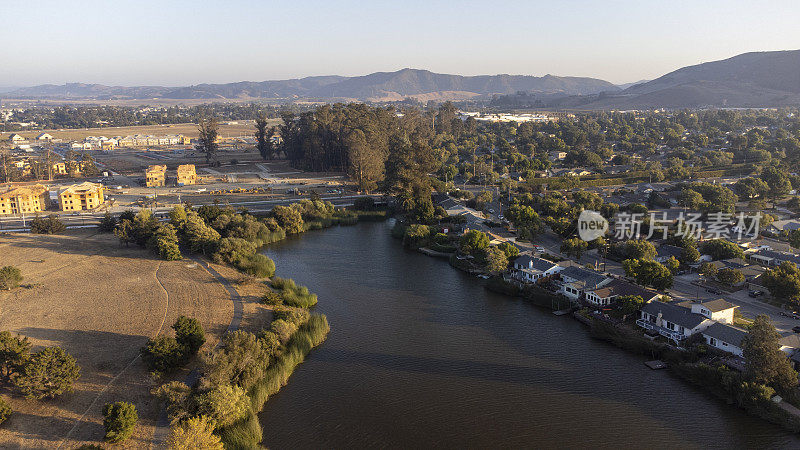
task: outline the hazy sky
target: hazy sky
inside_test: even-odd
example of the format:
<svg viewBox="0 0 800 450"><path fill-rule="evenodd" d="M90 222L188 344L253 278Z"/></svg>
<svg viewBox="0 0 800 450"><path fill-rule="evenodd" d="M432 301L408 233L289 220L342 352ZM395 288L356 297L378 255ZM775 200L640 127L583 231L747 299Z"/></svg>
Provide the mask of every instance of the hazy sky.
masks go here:
<svg viewBox="0 0 800 450"><path fill-rule="evenodd" d="M3 21L0 27L0 86L24 86L45 83L83 82L130 85L183 85L207 82L258 81L330 74L353 75L411 67L466 75L508 73L540 76L546 74L598 77L616 83L650 79L686 65L730 57L746 51L800 49L800 0L751 1L724 0L612 0L482 1L460 0L263 1L89 0L0 0Z"/></svg>

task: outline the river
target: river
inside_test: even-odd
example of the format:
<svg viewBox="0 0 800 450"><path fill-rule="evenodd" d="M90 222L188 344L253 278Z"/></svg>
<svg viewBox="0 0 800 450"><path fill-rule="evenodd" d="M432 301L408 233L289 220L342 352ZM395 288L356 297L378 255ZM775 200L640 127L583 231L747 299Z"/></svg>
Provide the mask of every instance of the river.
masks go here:
<svg viewBox="0 0 800 450"><path fill-rule="evenodd" d="M799 438L718 400L663 371L653 371L644 366L643 359L589 337L586 327L569 317L556 317L550 312L484 289L480 281L451 267L444 261L408 251L389 235L389 223L369 223L312 232L267 247L264 252L276 261L278 275L293 278L319 295L317 310L327 315L332 329L326 341L296 370L288 385L268 401L260 417L264 431L264 445L274 449L319 448L382 448L635 447L639 448L714 447L800 447Z"/></svg>

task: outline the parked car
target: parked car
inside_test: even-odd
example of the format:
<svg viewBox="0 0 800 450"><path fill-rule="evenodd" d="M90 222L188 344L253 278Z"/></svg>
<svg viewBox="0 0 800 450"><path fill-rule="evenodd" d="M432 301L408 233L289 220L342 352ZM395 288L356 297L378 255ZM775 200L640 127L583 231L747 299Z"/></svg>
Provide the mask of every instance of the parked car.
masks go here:
<svg viewBox="0 0 800 450"><path fill-rule="evenodd" d="M757 291L753 291L749 292L749 296L753 298L759 297L760 296L764 294L764 292L759 290L755 290Z"/></svg>
<svg viewBox="0 0 800 450"><path fill-rule="evenodd" d="M721 294L721 291L718 290L714 288L708 288L705 290L709 293L717 295Z"/></svg>

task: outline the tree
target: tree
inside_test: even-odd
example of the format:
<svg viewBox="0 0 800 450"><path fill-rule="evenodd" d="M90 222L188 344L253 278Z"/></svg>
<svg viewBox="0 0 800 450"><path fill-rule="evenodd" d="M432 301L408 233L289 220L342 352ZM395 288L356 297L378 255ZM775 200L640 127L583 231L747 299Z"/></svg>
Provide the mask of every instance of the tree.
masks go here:
<svg viewBox="0 0 800 450"><path fill-rule="evenodd" d="M175 333L177 342L184 348L187 356L196 354L205 342L204 331L200 323L197 319L188 317L181 315L172 326Z"/></svg>
<svg viewBox="0 0 800 450"><path fill-rule="evenodd" d="M488 247L484 252L485 269L489 272L495 274L505 271L508 266L509 261L504 252L497 247Z"/></svg>
<svg viewBox="0 0 800 450"><path fill-rule="evenodd" d="M664 266L668 268L670 272L674 275L676 273L677 273L680 268L680 263L677 258L673 257L675 256L671 256L664 262Z"/></svg>
<svg viewBox="0 0 800 450"><path fill-rule="evenodd" d="M29 357L29 352L32 345L27 338L20 335L14 336L9 331L0 332L0 368L2 368L2 376L7 380L9 380L22 369Z"/></svg>
<svg viewBox="0 0 800 450"><path fill-rule="evenodd" d="M657 251L655 247L651 242L642 239L640 240L630 240L614 243L611 247L611 253L622 259L654 259L657 254Z"/></svg>
<svg viewBox="0 0 800 450"><path fill-rule="evenodd" d="M768 288L772 296L781 301L792 304L795 306L800 305L800 271L795 264L785 261L775 268L767 270L762 276L764 286Z"/></svg>
<svg viewBox="0 0 800 450"><path fill-rule="evenodd" d="M792 187L790 180L784 171L775 167L767 167L762 172L760 178L765 182L768 187L768 193L772 199L774 205L777 199L789 193Z"/></svg>
<svg viewBox="0 0 800 450"><path fill-rule="evenodd" d="M11 407L4 399L0 398L0 424L4 423L8 418L12 415L13 411Z"/></svg>
<svg viewBox="0 0 800 450"><path fill-rule="evenodd" d="M427 245L428 241L431 236L431 230L429 226L420 224L411 224L406 229L403 238L403 244L413 248L418 248Z"/></svg>
<svg viewBox="0 0 800 450"><path fill-rule="evenodd" d="M708 278L716 278L718 272L717 267L713 264L709 262L703 262L699 267L699 273L704 276Z"/></svg>
<svg viewBox="0 0 800 450"><path fill-rule="evenodd" d="M628 315L640 310L644 305L644 301L641 296L635 295L626 295L617 297L616 301L619 311L624 315Z"/></svg>
<svg viewBox="0 0 800 450"><path fill-rule="evenodd" d="M74 358L60 347L48 347L32 355L20 372L14 379L14 383L24 396L37 399L52 398L72 391L72 383L80 377L80 369Z"/></svg>
<svg viewBox="0 0 800 450"><path fill-rule="evenodd" d="M30 232L36 234L57 234L66 230L66 226L59 220L57 215L53 214L48 215L47 218L42 218L37 214L31 222L30 225Z"/></svg>
<svg viewBox="0 0 800 450"><path fill-rule="evenodd" d="M263 160L272 159L274 150L271 139L271 135L266 114L260 113L255 120L255 126L256 130L254 135L256 139L256 145Z"/></svg>
<svg viewBox="0 0 800 450"><path fill-rule="evenodd" d="M20 269L15 266L8 265L0 268L0 289L5 290L9 290L17 288L23 279Z"/></svg>
<svg viewBox="0 0 800 450"><path fill-rule="evenodd" d="M215 421L218 428L225 427L234 423L244 417L250 409L250 400L245 391L241 387L233 385L221 385L199 396L197 401L199 414L207 416Z"/></svg>
<svg viewBox="0 0 800 450"><path fill-rule="evenodd" d="M199 135L198 142L198 149L205 154L206 163L212 165L218 165L217 154L219 145L218 142L218 124L215 118L203 118L198 121L198 131Z"/></svg>
<svg viewBox="0 0 800 450"><path fill-rule="evenodd" d="M127 402L116 402L105 404L103 410L105 434L105 441L112 443L119 443L125 441L132 435L138 420L138 415L134 405Z"/></svg>
<svg viewBox="0 0 800 450"><path fill-rule="evenodd" d="M713 260L721 260L735 258L743 258L743 251L738 245L723 239L713 239L708 241L703 242L700 247L700 251L704 254L711 256Z"/></svg>
<svg viewBox="0 0 800 450"><path fill-rule="evenodd" d="M733 286L742 282L746 279L745 278L741 271L735 269L729 268L723 268L717 271L717 280L724 284L729 286Z"/></svg>
<svg viewBox="0 0 800 450"><path fill-rule="evenodd" d="M154 248L162 259L169 261L179 260L183 258L179 247L179 240L175 229L172 224L166 223L158 226L152 238Z"/></svg>
<svg viewBox="0 0 800 450"><path fill-rule="evenodd" d="M106 211L103 218L102 218L98 227L99 230L104 233L109 233L113 232L117 224L117 220L110 212Z"/></svg>
<svg viewBox="0 0 800 450"><path fill-rule="evenodd" d="M503 251L509 261L511 261L515 259L519 256L520 252L519 248L512 244L508 242L502 242L496 247Z"/></svg>
<svg viewBox="0 0 800 450"><path fill-rule="evenodd" d="M480 251L485 250L489 245L490 239L486 234L478 230L470 230L461 237L459 243L459 249L462 254L469 255L473 255Z"/></svg>
<svg viewBox="0 0 800 450"><path fill-rule="evenodd" d="M651 260L637 259L628 259L623 262L623 267L627 276L635 279L637 283L650 286L659 290L664 290L670 288L673 283L673 275L665 266L657 262Z"/></svg>
<svg viewBox="0 0 800 450"><path fill-rule="evenodd" d="M682 250L679 261L684 264L691 264L697 262L701 256L695 245L685 245Z"/></svg>
<svg viewBox="0 0 800 450"><path fill-rule="evenodd" d="M780 337L768 315L760 315L755 318L742 342L742 348L747 368L746 375L751 381L773 387L783 395L790 395L798 384L798 374L792 368L790 362L785 353L780 350L779 342Z"/></svg>
<svg viewBox="0 0 800 450"><path fill-rule="evenodd" d="M561 252L567 255L573 255L579 262L583 254L588 248L588 243L578 238L571 238L569 239L565 239L562 243L560 249Z"/></svg>
<svg viewBox="0 0 800 450"><path fill-rule="evenodd" d="M158 336L148 340L147 344L140 350L143 360L150 370L158 375L168 374L178 368L184 360L184 349L175 338L166 336Z"/></svg>
<svg viewBox="0 0 800 450"><path fill-rule="evenodd" d="M304 232L304 221L300 212L293 208L277 205L271 210L271 216L275 218L279 226L285 230L287 234L294 234Z"/></svg>
<svg viewBox="0 0 800 450"><path fill-rule="evenodd" d="M191 251L208 255L213 254L217 249L220 238L219 233L211 227L207 225L205 221L196 213L190 212L187 217L184 229L184 235L185 239L188 244Z"/></svg>
<svg viewBox="0 0 800 450"><path fill-rule="evenodd" d="M193 450L197 449L212 450L224 450L224 447L219 437L214 432L216 425L213 419L206 416L199 416L190 418L172 427L170 436L167 440L167 447L171 450Z"/></svg>

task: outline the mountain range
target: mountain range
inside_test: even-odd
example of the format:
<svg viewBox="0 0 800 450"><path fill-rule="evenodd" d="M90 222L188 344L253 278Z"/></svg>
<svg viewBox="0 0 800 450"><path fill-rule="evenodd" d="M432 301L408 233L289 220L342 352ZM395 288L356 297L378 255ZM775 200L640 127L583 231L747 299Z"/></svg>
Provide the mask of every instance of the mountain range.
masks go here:
<svg viewBox="0 0 800 450"><path fill-rule="evenodd" d="M800 105L800 50L745 53L728 59L684 67L655 79L618 86L600 79L583 77L506 75L461 76L408 68L392 72L379 72L355 77L319 76L296 79L255 82L246 81L222 84L202 84L184 87L138 86L131 87L76 83L61 85L44 85L22 88L3 93L4 98L67 100L77 99L94 100L129 99L136 100L165 99L182 100L271 99L286 100L303 99L325 101L398 101L409 97L424 101L459 100L469 99L488 100L494 97L521 93L541 99L545 108L586 109L624 109L706 107L760 107Z"/></svg>

